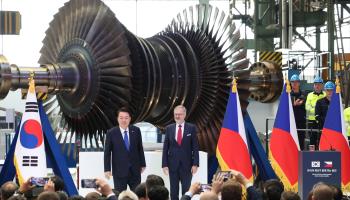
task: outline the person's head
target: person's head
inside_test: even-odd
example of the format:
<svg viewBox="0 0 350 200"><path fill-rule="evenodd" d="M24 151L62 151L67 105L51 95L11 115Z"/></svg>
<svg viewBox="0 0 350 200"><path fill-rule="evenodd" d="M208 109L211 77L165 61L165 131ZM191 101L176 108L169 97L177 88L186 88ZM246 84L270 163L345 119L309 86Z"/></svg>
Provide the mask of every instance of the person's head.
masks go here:
<svg viewBox="0 0 350 200"><path fill-rule="evenodd" d="M147 176L146 181L146 187L148 191L151 187L156 186L165 186L164 179L163 181L162 177L159 176L154 174L151 174Z"/></svg>
<svg viewBox="0 0 350 200"><path fill-rule="evenodd" d="M323 79L321 77L317 76L316 76L314 80L314 90L316 93L320 93L322 91L323 87Z"/></svg>
<svg viewBox="0 0 350 200"><path fill-rule="evenodd" d="M330 186L332 189L334 194L333 196L334 200L341 200L343 199L343 195L342 191L338 186L334 185L330 185Z"/></svg>
<svg viewBox="0 0 350 200"><path fill-rule="evenodd" d="M160 176L153 174L151 174L147 176L146 180L145 184L146 182L146 196L148 196L148 193L152 187L157 186L165 186L164 180Z"/></svg>
<svg viewBox="0 0 350 200"><path fill-rule="evenodd" d="M301 200L301 199L297 193L290 191L284 191L281 196L281 200Z"/></svg>
<svg viewBox="0 0 350 200"><path fill-rule="evenodd" d="M137 195L133 192L128 190L125 190L119 194L118 199L119 200L138 200L138 199Z"/></svg>
<svg viewBox="0 0 350 200"><path fill-rule="evenodd" d="M265 182L263 186L264 191L263 191L265 196L270 200L280 200L282 192L284 191L284 187L282 183L279 180L275 179L270 179Z"/></svg>
<svg viewBox="0 0 350 200"><path fill-rule="evenodd" d="M218 195L217 196L214 192L210 191L207 191L200 194L200 200L219 200Z"/></svg>
<svg viewBox="0 0 350 200"><path fill-rule="evenodd" d="M55 193L57 193L60 199L61 200L68 200L68 194L67 196L66 192L62 191L58 191Z"/></svg>
<svg viewBox="0 0 350 200"><path fill-rule="evenodd" d="M291 86L293 91L298 92L300 88L300 82L299 75L295 74L290 78L290 80Z"/></svg>
<svg viewBox="0 0 350 200"><path fill-rule="evenodd" d="M117 119L118 123L121 128L125 129L129 126L131 119L131 114L127 107L124 107L120 108L117 112Z"/></svg>
<svg viewBox="0 0 350 200"><path fill-rule="evenodd" d="M157 185L155 186L151 186L153 187L149 188L147 195L148 195L148 199L151 200L168 200L169 198L169 192L167 188L163 186Z"/></svg>
<svg viewBox="0 0 350 200"><path fill-rule="evenodd" d="M326 184L322 183L316 183L313 189L312 200L333 200L333 193L334 195L332 188Z"/></svg>
<svg viewBox="0 0 350 200"><path fill-rule="evenodd" d="M11 181L4 183L1 187L1 192L0 190L1 195L1 199L4 200L6 200L12 196L18 188L17 184Z"/></svg>
<svg viewBox="0 0 350 200"><path fill-rule="evenodd" d="M54 188L56 192L59 191L63 191L64 189L64 183L62 179L58 176L54 176L49 179L54 183Z"/></svg>
<svg viewBox="0 0 350 200"><path fill-rule="evenodd" d="M98 200L101 196L99 193L95 192L92 192L88 193L85 197L86 200Z"/></svg>
<svg viewBox="0 0 350 200"><path fill-rule="evenodd" d="M140 184L136 187L134 191L137 196L138 196L139 200L142 200L147 199L146 188L146 183L142 183Z"/></svg>
<svg viewBox="0 0 350 200"><path fill-rule="evenodd" d="M57 193L55 192L47 191L42 192L38 197L37 200L60 200L60 199Z"/></svg>
<svg viewBox="0 0 350 200"><path fill-rule="evenodd" d="M334 87L335 89L335 85L332 81L328 81L324 86L324 88L326 92L326 97L330 100L333 93Z"/></svg>
<svg viewBox="0 0 350 200"><path fill-rule="evenodd" d="M224 200L241 200L242 198L242 188L241 184L236 181L230 180L228 180L223 184L221 192L221 199Z"/></svg>
<svg viewBox="0 0 350 200"><path fill-rule="evenodd" d="M177 124L181 124L185 121L186 113L186 109L183 105L179 105L175 107L174 110L174 119Z"/></svg>

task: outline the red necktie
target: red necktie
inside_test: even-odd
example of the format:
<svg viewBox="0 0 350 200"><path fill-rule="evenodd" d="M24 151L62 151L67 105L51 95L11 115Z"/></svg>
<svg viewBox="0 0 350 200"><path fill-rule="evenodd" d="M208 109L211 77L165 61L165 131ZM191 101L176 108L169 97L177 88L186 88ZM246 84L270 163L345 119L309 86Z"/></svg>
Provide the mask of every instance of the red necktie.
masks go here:
<svg viewBox="0 0 350 200"><path fill-rule="evenodd" d="M182 142L182 132L181 125L178 126L177 141L180 146Z"/></svg>

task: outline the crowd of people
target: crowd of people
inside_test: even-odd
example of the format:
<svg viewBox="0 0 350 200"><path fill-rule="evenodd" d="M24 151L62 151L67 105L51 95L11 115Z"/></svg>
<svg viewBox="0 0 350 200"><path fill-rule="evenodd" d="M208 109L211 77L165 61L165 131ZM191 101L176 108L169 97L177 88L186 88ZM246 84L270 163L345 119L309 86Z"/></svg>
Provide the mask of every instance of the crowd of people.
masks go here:
<svg viewBox="0 0 350 200"><path fill-rule="evenodd" d="M104 180L99 178L95 179L96 186L95 191L88 193L85 197L78 195L69 197L64 191L64 185L62 179L56 176L51 178L43 187L37 187L31 184L30 179L18 187L15 182L7 182L1 186L0 195L0 200L90 200L165 200L170 200L169 191L165 186L164 181L160 176L154 175L148 175L146 181L136 186L134 190L129 190L119 191L112 189L110 185ZM273 179L253 185L243 174L237 171L231 170L231 177L227 179L218 173L214 177L211 184L205 187L201 184L196 182L192 184L187 192L182 195L181 200L189 200L193 199L206 200L241 200L245 199L250 200L301 200L300 196L296 193L291 191L284 191L284 186L279 180ZM320 182L314 185L313 189L309 192L307 200L344 200L346 199L339 187Z"/></svg>
<svg viewBox="0 0 350 200"><path fill-rule="evenodd" d="M335 88L335 84L331 81L327 81L325 84L322 78L318 76L314 78L313 85L313 91L307 94L306 92L301 90L300 85L301 79L300 81L299 75L295 74L290 78L291 88L292 90L290 94L296 123L296 126L298 130L298 138L301 151L305 149L305 143L306 133L309 133L310 148L314 148L312 149L317 151L320 138L320 136L326 117L328 109L332 96L333 92ZM350 106L344 110L344 118L348 128L347 129L348 138L350 141Z"/></svg>

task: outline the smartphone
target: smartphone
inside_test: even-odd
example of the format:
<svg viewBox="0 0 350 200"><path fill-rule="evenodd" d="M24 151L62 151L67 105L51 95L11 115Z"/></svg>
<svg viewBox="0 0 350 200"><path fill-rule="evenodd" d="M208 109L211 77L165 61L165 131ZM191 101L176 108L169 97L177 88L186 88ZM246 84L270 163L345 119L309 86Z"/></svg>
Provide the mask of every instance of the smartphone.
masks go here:
<svg viewBox="0 0 350 200"><path fill-rule="evenodd" d="M30 182L32 186L33 185L37 186L42 187L48 182L49 178L47 177L34 177L30 178Z"/></svg>
<svg viewBox="0 0 350 200"><path fill-rule="evenodd" d="M209 184L201 184L200 187L200 191L202 192L211 191L211 185Z"/></svg>
<svg viewBox="0 0 350 200"><path fill-rule="evenodd" d="M224 177L224 181L228 181L227 180L232 178L232 176L231 171L220 171L216 174L218 174L218 176L223 176Z"/></svg>
<svg viewBox="0 0 350 200"><path fill-rule="evenodd" d="M96 179L82 179L81 182L81 187L84 188L97 188Z"/></svg>

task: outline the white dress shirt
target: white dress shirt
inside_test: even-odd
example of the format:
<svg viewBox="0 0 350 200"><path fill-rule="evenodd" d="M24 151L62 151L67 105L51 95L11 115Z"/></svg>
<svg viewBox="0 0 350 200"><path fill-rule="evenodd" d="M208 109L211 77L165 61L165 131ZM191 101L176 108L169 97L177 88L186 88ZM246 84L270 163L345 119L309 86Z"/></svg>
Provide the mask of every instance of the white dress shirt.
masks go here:
<svg viewBox="0 0 350 200"><path fill-rule="evenodd" d="M120 130L120 131L122 135L123 140L124 138L124 131L127 131L127 135L129 143L130 145L130 141L129 130L128 128L124 129L120 127L119 126Z"/></svg>

